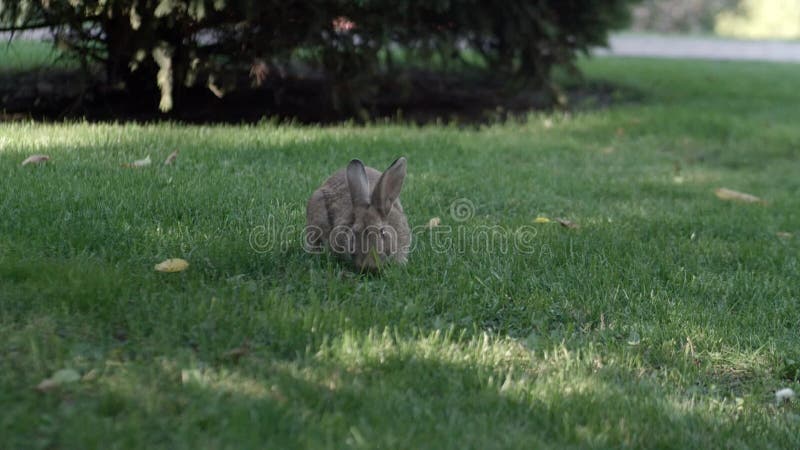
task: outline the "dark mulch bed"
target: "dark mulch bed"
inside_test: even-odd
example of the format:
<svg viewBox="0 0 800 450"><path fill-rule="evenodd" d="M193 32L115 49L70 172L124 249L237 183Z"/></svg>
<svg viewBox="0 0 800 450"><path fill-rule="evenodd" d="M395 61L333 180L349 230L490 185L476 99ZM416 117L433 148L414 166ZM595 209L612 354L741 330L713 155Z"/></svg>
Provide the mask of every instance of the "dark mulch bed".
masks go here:
<svg viewBox="0 0 800 450"><path fill-rule="evenodd" d="M404 84L393 80L385 80L375 87L376 94L364 110L356 113L336 110L326 101L329 85L322 79L311 77L268 77L259 87L235 90L219 98L207 88L196 88L186 91L174 110L167 114L157 111L158 99L156 92L151 96L134 95L122 89L109 87L97 79L90 79L78 72L42 69L26 73L0 73L0 121L31 119L45 121L59 121L67 119L83 119L91 121L125 121L148 122L166 120L189 123L254 123L265 119L306 123L335 123L350 120L356 121L389 119L420 124L438 122L472 125L512 119L530 112L553 109L553 103L542 91L527 89L510 91L501 80L479 80L420 71L408 74ZM565 89L569 109L596 109L615 103L636 101L639 97L637 93L604 83L575 83Z"/></svg>

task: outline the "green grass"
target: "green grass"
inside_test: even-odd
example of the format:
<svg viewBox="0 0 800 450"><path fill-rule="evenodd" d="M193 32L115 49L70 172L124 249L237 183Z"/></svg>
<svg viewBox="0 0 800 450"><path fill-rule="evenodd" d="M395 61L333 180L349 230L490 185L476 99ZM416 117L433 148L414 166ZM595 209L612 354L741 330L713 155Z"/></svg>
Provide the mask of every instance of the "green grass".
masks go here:
<svg viewBox="0 0 800 450"><path fill-rule="evenodd" d="M16 39L9 42L7 38L0 40L0 73L7 72L20 72L33 70L44 67L77 67L74 61L71 61L60 52L54 49L51 43L29 40Z"/></svg>
<svg viewBox="0 0 800 450"><path fill-rule="evenodd" d="M800 93L797 89L800 65L601 59L582 63L591 80L609 80L642 92L643 102L570 115L533 115L527 122L468 130L445 126L376 125L363 127L116 125L14 123L0 126L0 448L624 448L800 448L800 405L776 405L774 390L798 387L795 361L800 361L800 213ZM460 245L438 248L421 232L407 266L390 268L380 277L357 277L331 257L304 254L300 239L306 199L328 174L356 156L381 169L399 155L408 156L409 172L402 198L413 227L437 216L456 233L472 233L488 225L535 234L526 252ZM33 387L63 367L77 370L85 379L41 394ZM717 186L748 192L769 200L766 205L723 202L713 195ZM182 150L176 167L120 168L120 164L151 154L157 164L176 147ZM180 274L156 273L152 265L170 257L186 258L192 266ZM449 205L463 197L474 204L474 216L462 223L451 218ZM567 218L581 225L577 230L532 222L538 216ZM43 167L19 166L32 153L48 153L53 160ZM238 358L227 353L246 342L250 352Z"/></svg>

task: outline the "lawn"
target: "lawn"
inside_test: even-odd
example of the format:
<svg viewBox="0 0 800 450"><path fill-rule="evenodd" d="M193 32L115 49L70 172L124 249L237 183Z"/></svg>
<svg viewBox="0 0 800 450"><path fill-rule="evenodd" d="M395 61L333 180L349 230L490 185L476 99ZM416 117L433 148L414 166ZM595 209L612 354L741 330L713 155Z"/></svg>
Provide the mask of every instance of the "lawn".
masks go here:
<svg viewBox="0 0 800 450"><path fill-rule="evenodd" d="M641 100L578 113L531 115L526 122L473 128L392 125L312 127L290 125L216 126L6 123L0 129L0 448L161 448L168 449L229 448L800 448L800 403L776 403L775 390L800 387L800 176L800 65L599 59L581 63L589 79L615 82ZM357 276L331 256L304 254L301 235L308 196L327 176L355 156L382 170L399 155L409 158L402 200L416 237L408 265L388 268L381 276ZM767 203L723 202L713 192L722 186L762 197ZM40 392L35 387L61 369L73 370L83 378ZM153 265L172 257L185 258L191 265L181 273L156 273ZM53 160L42 166L19 165L32 153L49 154ZM134 170L120 165L149 155L155 164ZM181 151L175 166L160 165L174 148ZM423 228L434 217L442 218L435 235ZM566 218L580 227L561 227L554 219Z"/></svg>
<svg viewBox="0 0 800 450"><path fill-rule="evenodd" d="M8 36L0 37L0 74L30 71L45 67L52 67L52 65L61 68L73 68L78 66L76 61L70 60L52 47L49 43L43 43L38 41L28 40L17 40L9 41Z"/></svg>

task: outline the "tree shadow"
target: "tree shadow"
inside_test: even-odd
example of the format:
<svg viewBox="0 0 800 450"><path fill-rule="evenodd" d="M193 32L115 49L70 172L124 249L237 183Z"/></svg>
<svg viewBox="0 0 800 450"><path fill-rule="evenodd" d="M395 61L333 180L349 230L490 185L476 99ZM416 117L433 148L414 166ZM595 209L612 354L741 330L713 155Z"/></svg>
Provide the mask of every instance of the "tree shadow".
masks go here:
<svg viewBox="0 0 800 450"><path fill-rule="evenodd" d="M334 124L347 121L357 123L390 121L421 125L445 122L471 126L523 118L531 112L554 110L554 104L546 90L533 87L513 88L506 80L479 78L465 74L454 74L415 70L409 71L402 77L388 77L374 81L370 89L376 93L359 110L337 109L325 99L332 88L330 81L319 77L270 75L257 87L241 87L222 96L216 95L206 88L188 88L172 112L162 114L157 108L159 97L155 89L148 95L136 94L106 86L102 80L94 80L76 71L57 69L15 73L0 73L0 98L4 98L5 107L0 120L33 119L43 121L78 119L94 122L144 122L165 121L192 124L228 123L232 124L257 123L267 119L275 121L309 124ZM565 85L564 96L570 109L589 110L637 100L642 96L630 89L605 82L573 81ZM248 86L247 79L240 81L240 86ZM66 85L69 89L55 89Z"/></svg>
<svg viewBox="0 0 800 450"><path fill-rule="evenodd" d="M227 358L207 364L178 351L154 358L122 361L102 366L95 378L43 395L29 390L17 399L27 407L25 418L49 409L51 428L35 431L12 421L13 442L24 446L40 438L55 447L85 447L98 442L128 447L189 448L345 448L528 448L535 447L584 448L646 447L651 448L710 448L723 442L736 447L797 447L798 437L786 432L787 423L779 418L753 429L745 411L670 395L647 382L620 384L618 378L626 375L611 369L589 370L585 367L537 369L519 369L477 361L458 360L465 355L425 352L423 344L406 341L406 345L367 350L359 355L320 355L285 359L256 349L235 362Z"/></svg>

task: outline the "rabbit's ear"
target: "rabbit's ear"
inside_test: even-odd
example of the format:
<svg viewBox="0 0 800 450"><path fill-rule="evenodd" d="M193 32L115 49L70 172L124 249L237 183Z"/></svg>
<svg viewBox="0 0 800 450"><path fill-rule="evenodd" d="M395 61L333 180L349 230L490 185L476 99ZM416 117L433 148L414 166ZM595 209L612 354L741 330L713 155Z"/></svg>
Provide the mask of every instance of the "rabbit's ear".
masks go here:
<svg viewBox="0 0 800 450"><path fill-rule="evenodd" d="M390 166L381 176L376 185L371 198L371 202L377 209L381 215L387 216L391 210L392 206L399 196L406 173L406 159L402 157L393 162Z"/></svg>
<svg viewBox="0 0 800 450"><path fill-rule="evenodd" d="M369 183L363 163L357 159L352 159L348 165L346 171L346 176L349 190L351 197L352 203L354 207L365 207L369 206L370 197L370 188Z"/></svg>

